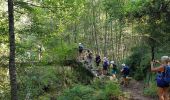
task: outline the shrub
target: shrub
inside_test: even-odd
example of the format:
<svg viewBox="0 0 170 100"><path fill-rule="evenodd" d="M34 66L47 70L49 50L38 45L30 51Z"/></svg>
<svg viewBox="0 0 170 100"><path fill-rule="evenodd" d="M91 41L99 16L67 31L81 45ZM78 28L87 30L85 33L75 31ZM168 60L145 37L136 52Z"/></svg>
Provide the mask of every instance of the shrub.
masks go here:
<svg viewBox="0 0 170 100"><path fill-rule="evenodd" d="M138 46L140 47L136 47L132 49L132 53L133 52L131 56L128 58L127 58L126 62L128 66L129 64L131 71L130 75L131 74L136 80L143 80L146 76L146 74L144 74L146 71L147 73L147 71L149 67L148 68L149 64L150 59L151 61L150 51L147 51L150 49L146 46Z"/></svg>
<svg viewBox="0 0 170 100"><path fill-rule="evenodd" d="M153 82L150 83L150 86L144 89L144 93L145 95L154 97L157 96L157 89L156 82L151 81Z"/></svg>
<svg viewBox="0 0 170 100"><path fill-rule="evenodd" d="M78 85L76 86L71 89L65 90L62 96L59 97L58 100L83 100L81 99L86 100L91 100L91 96L92 97L94 93L94 89L90 87L81 85Z"/></svg>
<svg viewBox="0 0 170 100"><path fill-rule="evenodd" d="M104 92L106 95L107 99L115 99L113 100L117 99L118 99L118 98L122 93L120 89L120 88L119 84L115 83L111 81L108 81L106 85L105 86Z"/></svg>
<svg viewBox="0 0 170 100"><path fill-rule="evenodd" d="M19 89L19 95L20 99L21 99L25 98L27 94L30 94L30 98L32 98L37 97L45 92L49 91L52 88L56 88L59 84L63 84L58 80L62 79L60 77L62 76L57 76L57 72L58 73L54 66L33 66L29 68L22 68L23 71L20 71L18 79Z"/></svg>
<svg viewBox="0 0 170 100"><path fill-rule="evenodd" d="M70 89L65 90L62 95L57 99L62 100L69 100L67 99L72 100L118 100L119 96L123 93L122 92L120 88L119 84L115 83L112 81L105 81L97 79L95 79L92 83L91 85L77 85Z"/></svg>

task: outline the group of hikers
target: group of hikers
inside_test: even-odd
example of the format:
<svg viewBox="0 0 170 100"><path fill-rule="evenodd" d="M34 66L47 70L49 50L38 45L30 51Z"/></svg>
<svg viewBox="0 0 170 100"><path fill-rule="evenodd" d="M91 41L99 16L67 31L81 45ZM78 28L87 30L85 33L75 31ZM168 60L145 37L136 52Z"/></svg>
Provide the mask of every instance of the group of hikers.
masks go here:
<svg viewBox="0 0 170 100"><path fill-rule="evenodd" d="M157 73L156 77L156 81L158 89L158 92L159 100L170 100L169 95L170 78L170 57L166 56L162 56L160 60L159 62L159 60L155 60L151 61L151 70L152 72L156 72ZM116 61L109 61L107 57L105 57L104 56L103 61L102 60L100 56L100 55L97 54L95 58L95 62L97 67L99 67L101 62L104 62L102 64L102 66L103 68L101 72L102 75L107 75L109 72L110 71L112 75L112 76L115 80L117 78L118 68L116 63L114 62ZM128 84L128 78L130 70L128 66L124 64L121 65L122 67L120 71L122 75L123 81L122 81L125 86ZM90 50L87 50L87 57L88 61L86 62L90 63L90 66L92 63L92 58L93 60L92 53ZM82 55L84 48L82 44L80 42L79 45L79 52L80 56ZM157 68L156 65L157 65L159 64L159 65ZM112 69L111 71L109 70Z"/></svg>
<svg viewBox="0 0 170 100"><path fill-rule="evenodd" d="M128 78L129 74L130 71L128 66L123 63L121 66L122 67L120 71L118 69L118 67L114 60L109 61L107 57L104 57L103 60L101 58L99 54L97 54L95 58L95 62L98 69L99 67L99 74L97 75L110 75L111 73L112 78L110 79L117 79L117 76L118 72L121 72L122 74L122 81L121 83L125 86L127 86L128 82ZM93 55L91 51L86 49L87 52L83 53L83 50L85 50L83 45L80 42L79 45L79 52L80 60L82 57L82 60L87 60L84 62L87 62L89 66L89 68L92 68L92 65ZM102 62L102 68L103 66L102 70L99 66L101 65Z"/></svg>

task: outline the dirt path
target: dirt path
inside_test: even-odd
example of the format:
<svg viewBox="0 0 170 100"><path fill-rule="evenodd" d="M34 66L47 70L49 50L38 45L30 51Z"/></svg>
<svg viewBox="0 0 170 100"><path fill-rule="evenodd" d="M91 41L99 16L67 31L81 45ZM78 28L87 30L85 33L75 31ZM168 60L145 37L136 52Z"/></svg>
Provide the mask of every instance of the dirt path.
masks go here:
<svg viewBox="0 0 170 100"><path fill-rule="evenodd" d="M143 88L144 86L142 82L138 82L134 80L131 80L129 86L125 88L123 88L123 91L128 94L130 95L130 100L158 100L155 98L147 97L143 95Z"/></svg>

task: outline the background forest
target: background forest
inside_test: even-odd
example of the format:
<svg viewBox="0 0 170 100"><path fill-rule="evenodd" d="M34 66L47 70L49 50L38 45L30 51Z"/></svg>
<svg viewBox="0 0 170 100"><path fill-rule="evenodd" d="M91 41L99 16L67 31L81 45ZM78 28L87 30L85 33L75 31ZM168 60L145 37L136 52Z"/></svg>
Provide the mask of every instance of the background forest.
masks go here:
<svg viewBox="0 0 170 100"><path fill-rule="evenodd" d="M152 96L156 95L154 80L154 75L150 73L150 61L153 59L159 59L161 56L166 55L170 56L170 48L168 44L170 43L170 0L14 0L14 12L16 52L16 70L17 76L18 98L20 100L54 100L57 98L60 100L78 100L82 99L89 100L89 98L94 100L101 99L105 100L111 98L110 96L114 94L114 98L121 95L121 91L119 85L109 81L93 79L91 75L85 70L79 67L83 65L74 63L77 58L77 49L78 43L82 43L87 48L93 51L93 54L100 54L102 57L107 56L110 60L114 60L119 65L124 62L131 68L131 75L134 79L148 83L147 88L143 93ZM10 100L10 85L8 67L9 50L8 25L8 6L6 0L0 0L0 100Z"/></svg>

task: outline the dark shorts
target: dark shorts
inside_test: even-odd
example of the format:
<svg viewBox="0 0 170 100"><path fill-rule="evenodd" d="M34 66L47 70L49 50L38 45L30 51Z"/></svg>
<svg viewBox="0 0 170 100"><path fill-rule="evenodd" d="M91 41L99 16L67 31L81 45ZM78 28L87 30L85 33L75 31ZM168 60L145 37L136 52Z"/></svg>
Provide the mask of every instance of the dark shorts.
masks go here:
<svg viewBox="0 0 170 100"><path fill-rule="evenodd" d="M129 76L125 74L121 77L126 78Z"/></svg>
<svg viewBox="0 0 170 100"><path fill-rule="evenodd" d="M112 74L116 74L116 71L114 70L112 70Z"/></svg>
<svg viewBox="0 0 170 100"><path fill-rule="evenodd" d="M79 53L82 53L83 51L84 50L79 50Z"/></svg>
<svg viewBox="0 0 170 100"><path fill-rule="evenodd" d="M107 70L108 68L105 66L103 66L103 70Z"/></svg>
<svg viewBox="0 0 170 100"><path fill-rule="evenodd" d="M96 62L96 64L98 67L100 63Z"/></svg>
<svg viewBox="0 0 170 100"><path fill-rule="evenodd" d="M157 83L157 87L163 88L168 87L169 87L169 83L168 83L161 79L156 79Z"/></svg>

